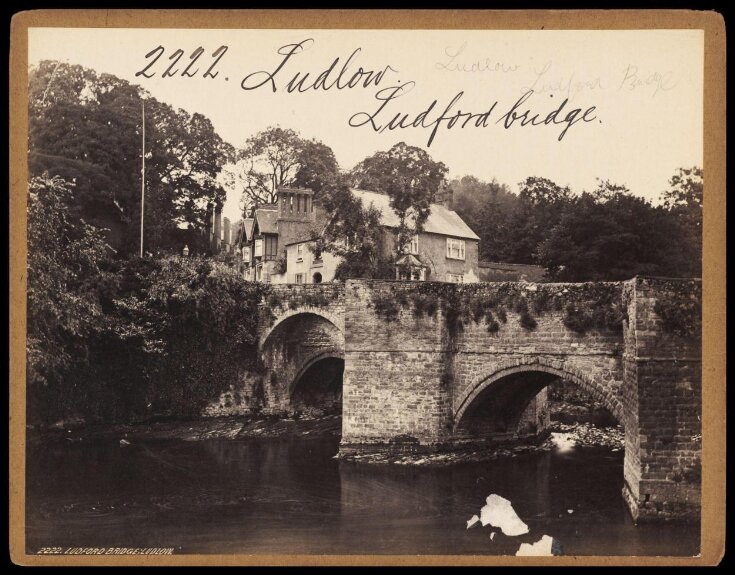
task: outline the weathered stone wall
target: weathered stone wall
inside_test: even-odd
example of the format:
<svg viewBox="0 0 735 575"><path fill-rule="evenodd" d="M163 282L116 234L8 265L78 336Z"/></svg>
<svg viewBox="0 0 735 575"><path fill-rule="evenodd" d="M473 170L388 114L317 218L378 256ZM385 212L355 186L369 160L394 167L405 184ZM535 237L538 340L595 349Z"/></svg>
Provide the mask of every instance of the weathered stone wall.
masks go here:
<svg viewBox="0 0 735 575"><path fill-rule="evenodd" d="M451 441L466 409L487 388L501 379L521 373L536 372L562 377L581 385L622 420L622 405L619 397L622 384L622 355L623 339L621 331L593 330L583 335L576 334L563 324L563 310L547 310L537 315L535 330L522 327L517 313L510 312L494 333L490 333L484 321L464 321L462 329L452 329L441 308L433 314L416 317L410 304L396 304L395 317L387 320L376 308L375 300L398 301L416 291L416 284L386 281L347 282L345 307L346 361L344 384L343 443L390 442L395 436L408 435L428 444ZM517 427L524 409L549 381L539 378L538 383L518 389L507 399L506 408L514 413L513 430ZM482 295L481 287L472 292ZM568 288L559 284L559 292ZM528 283L528 291L536 287Z"/></svg>
<svg viewBox="0 0 735 575"><path fill-rule="evenodd" d="M626 334L629 346L626 352L625 390L624 395L628 420L626 430L625 497L635 518L642 520L697 515L700 507L701 486L701 345L698 334L678 335L667 328L656 310L656 304L666 293L679 292L688 285L679 280L637 278L628 282L626 293L630 300ZM690 297L696 298L697 282L689 282L689 290L684 290L686 304Z"/></svg>
<svg viewBox="0 0 735 575"><path fill-rule="evenodd" d="M345 302L345 368L343 382L343 444L387 442L398 436L409 435L425 443L437 442L451 427L451 392L448 381L443 382L447 364L442 324L429 318L415 318L409 309L400 309L393 321L386 321L376 314L374 297L382 297L389 301L398 297L398 293L413 290L411 283L383 281L368 282L348 281L346 285Z"/></svg>

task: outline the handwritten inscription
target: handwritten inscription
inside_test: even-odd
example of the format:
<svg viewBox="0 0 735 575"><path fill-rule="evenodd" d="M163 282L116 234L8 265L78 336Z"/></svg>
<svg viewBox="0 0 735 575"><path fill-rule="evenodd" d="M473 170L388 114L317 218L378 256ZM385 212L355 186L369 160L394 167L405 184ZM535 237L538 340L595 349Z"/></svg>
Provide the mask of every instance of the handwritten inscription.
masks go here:
<svg viewBox="0 0 735 575"><path fill-rule="evenodd" d="M568 74L553 75L551 71L552 67L552 62L548 61L539 68L533 70L534 79L531 85L521 89L522 93L531 90L539 94L552 93L558 93L565 94L567 98L572 99L579 93L583 91L591 91L603 89L601 78L599 76L589 79L581 79L577 77L575 71Z"/></svg>
<svg viewBox="0 0 735 575"><path fill-rule="evenodd" d="M642 87L648 87L653 88L652 96L656 96L659 91L669 91L677 85L673 78L673 73L669 71L663 73L656 71L649 73L639 73L638 66L629 64L625 69L623 74L623 78L619 86L619 90L633 91Z"/></svg>
<svg viewBox="0 0 735 575"><path fill-rule="evenodd" d="M193 51L190 55L188 65L179 67L179 62L184 54L184 50L180 49L175 50L168 58L169 64L161 74L162 78L172 77L180 74L181 77L193 77L197 75L200 69L197 63L205 50L200 46ZM164 46L159 45L145 55L145 58L150 61L144 68L135 73L136 76L143 76L146 78L153 78L156 74L155 68L158 61L165 52ZM228 50L228 47L223 45L216 49L210 56L213 60L203 73L203 77L213 79L217 77L218 73L214 71L216 66Z"/></svg>
<svg viewBox="0 0 735 575"><path fill-rule="evenodd" d="M544 78L551 64L536 72L534 83L513 103L503 103L491 97L487 98L488 106L478 111L462 110L459 105L466 92L461 89L447 104L440 104L440 99L429 97L419 110L397 110L397 99L406 102L405 96L416 88L415 80L402 81L398 76L400 70L389 64L366 67L358 63L363 48L357 46L347 57L339 56L327 59L323 68L317 68L317 72L296 68L303 60L303 54L316 43L312 37L298 42L284 45L275 50L278 58L270 67L246 73L239 84L242 91L249 92L262 89L273 93L280 92L297 95L301 93L352 90L375 90L376 107L371 110L357 111L348 118L347 125L354 128L366 128L378 133L407 129L428 130L427 148L434 142L440 129L486 128L497 125L506 130L532 127L559 127L557 141L561 142L572 127L579 124L589 124L597 119L596 106L572 107L569 103L573 94L581 90L570 76L564 85L567 95L561 102L538 97L559 89L562 85L549 84ZM182 64L184 51L178 48L162 61L166 48L158 46L144 55L148 63L135 74L148 79L160 74L161 78L191 78L202 72L201 77L211 79L218 77L216 68L229 49L222 45L210 55L211 60L199 65L206 52L202 47L195 49ZM458 49L445 49L446 60L436 63L437 68L448 71L467 72L513 72L519 69L519 65L508 65L490 60L462 63L459 58L467 47L463 43ZM638 81L632 69L625 86L634 86ZM601 87L599 79L587 88Z"/></svg>
<svg viewBox="0 0 735 575"><path fill-rule="evenodd" d="M466 42L456 49L449 47L445 47L443 60L435 63L435 69L453 72L498 72L507 73L514 72L520 69L520 66L515 64L508 64L486 57L482 59L468 60L461 58L467 46Z"/></svg>
<svg viewBox="0 0 735 575"><path fill-rule="evenodd" d="M340 61L339 57L335 58L327 68L311 80L309 72L297 72L283 85L288 93L296 91L300 93L309 90L322 90L326 91L334 88L341 90L348 88L378 86L388 72L398 72L388 64L380 70L365 70L361 66L353 71L349 71L352 61L362 48L356 48L344 62L338 73L333 73ZM310 38L298 43L286 45L278 49L277 53L284 57L273 71L264 70L251 73L244 77L241 83L241 89L250 91L268 85L273 92L277 92L276 76L282 76L281 72L292 57L302 52L315 42Z"/></svg>

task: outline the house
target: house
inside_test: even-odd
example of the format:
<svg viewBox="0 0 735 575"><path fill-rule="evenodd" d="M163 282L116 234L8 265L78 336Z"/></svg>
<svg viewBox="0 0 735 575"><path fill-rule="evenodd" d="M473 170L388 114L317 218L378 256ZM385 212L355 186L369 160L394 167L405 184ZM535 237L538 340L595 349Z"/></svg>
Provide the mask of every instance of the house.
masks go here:
<svg viewBox="0 0 735 575"><path fill-rule="evenodd" d="M241 235L239 250L242 255L244 277L249 280L270 283L286 283L286 246L313 236L323 229L326 224L327 216L324 210L313 202L313 193L310 189L282 187L278 190L276 203L257 206L252 211L252 222L248 224L248 219L244 220L243 231Z"/></svg>
<svg viewBox="0 0 735 575"><path fill-rule="evenodd" d="M479 281L479 266L478 262L479 238L459 216L443 203L431 203L430 213L421 233L414 237L403 253L396 261L396 279L409 280L445 281L456 283L471 283ZM399 224L399 217L390 206L390 199L387 195L365 190L351 189L352 193L360 200L364 208L373 207L380 212L381 225L385 231L382 246L383 257L391 255L395 244L395 230Z"/></svg>
<svg viewBox="0 0 735 575"><path fill-rule="evenodd" d="M328 214L316 203L310 190L283 187L279 190L276 204L256 208L253 212L251 233L246 234L242 250L246 279L275 283L317 283L333 281L340 259L332 253L316 253L314 238L322 233L328 221ZM479 281L478 249L479 238L456 213L441 203L433 203L422 233L416 235L396 262L395 278L400 280L439 281L466 283ZM390 206L388 195L352 188L353 195L360 200L365 208L372 207L380 212L381 226L384 230L380 248L383 256L389 258L393 253L395 242L395 230L399 223L398 217Z"/></svg>

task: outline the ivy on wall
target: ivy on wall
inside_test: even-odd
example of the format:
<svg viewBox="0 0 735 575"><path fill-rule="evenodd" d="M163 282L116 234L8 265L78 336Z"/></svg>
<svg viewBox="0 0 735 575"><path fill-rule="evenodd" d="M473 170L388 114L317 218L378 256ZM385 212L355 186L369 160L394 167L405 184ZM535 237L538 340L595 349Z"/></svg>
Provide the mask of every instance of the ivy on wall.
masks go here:
<svg viewBox="0 0 735 575"><path fill-rule="evenodd" d="M311 288L291 286L291 289L287 293L283 290L274 290L271 285L265 284L265 292L263 300L271 317L271 321L275 320L274 310L278 310L289 309L293 310L303 307L326 308L330 307L335 300L339 297L340 291L336 289L327 289L323 286L316 288Z"/></svg>
<svg viewBox="0 0 735 575"><path fill-rule="evenodd" d="M410 309L414 318L435 317L440 309L450 333L456 333L471 322L477 324L484 323L489 333L496 333L508 320L508 312L515 313L521 326L528 331L536 330L538 323L537 319L549 311L564 312L563 324L574 332L582 334L594 329L622 330L622 324L624 311L621 295L621 284L593 282L580 284L533 284L522 282L508 282L465 284L455 284L435 282L421 282L412 287L412 291L407 294L402 285L390 286L389 290L374 290L372 296L372 304L377 315L386 321L395 321L402 309Z"/></svg>
<svg viewBox="0 0 735 575"><path fill-rule="evenodd" d="M701 332L701 310L702 292L701 283L697 281L689 281L673 280L657 283L658 294L654 306L654 310L661 320L663 329L668 332L683 337L699 336Z"/></svg>

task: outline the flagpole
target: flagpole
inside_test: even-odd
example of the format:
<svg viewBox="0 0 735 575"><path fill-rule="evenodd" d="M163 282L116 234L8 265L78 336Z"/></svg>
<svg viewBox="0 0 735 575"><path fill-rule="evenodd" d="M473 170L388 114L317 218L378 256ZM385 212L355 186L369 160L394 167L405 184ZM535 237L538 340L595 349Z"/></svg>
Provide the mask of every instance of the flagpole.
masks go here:
<svg viewBox="0 0 735 575"><path fill-rule="evenodd" d="M144 212L145 190L145 105L145 101L142 99L142 161L141 194L141 211L140 234L140 257L143 258L143 244Z"/></svg>

